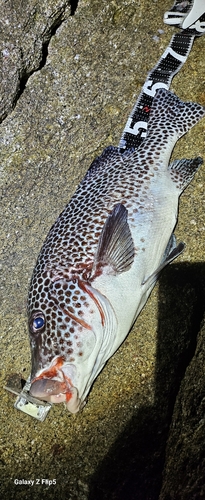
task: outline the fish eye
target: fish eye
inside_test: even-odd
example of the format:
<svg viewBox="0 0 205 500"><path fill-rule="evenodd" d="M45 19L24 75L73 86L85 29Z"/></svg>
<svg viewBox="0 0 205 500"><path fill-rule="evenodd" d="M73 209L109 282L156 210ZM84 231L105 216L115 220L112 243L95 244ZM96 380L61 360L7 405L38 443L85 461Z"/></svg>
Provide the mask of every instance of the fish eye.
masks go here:
<svg viewBox="0 0 205 500"><path fill-rule="evenodd" d="M40 311L36 311L32 316L30 322L30 329L32 333L40 332L44 330L45 326L45 319L44 314Z"/></svg>

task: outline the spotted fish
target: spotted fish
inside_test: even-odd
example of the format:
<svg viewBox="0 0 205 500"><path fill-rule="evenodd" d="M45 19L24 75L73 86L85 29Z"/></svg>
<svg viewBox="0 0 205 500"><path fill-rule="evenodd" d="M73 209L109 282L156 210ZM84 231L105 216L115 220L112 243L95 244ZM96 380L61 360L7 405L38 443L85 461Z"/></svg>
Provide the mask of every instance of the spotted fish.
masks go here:
<svg viewBox="0 0 205 500"><path fill-rule="evenodd" d="M107 361L122 343L145 303L162 268L180 254L183 249L183 242L177 246L173 232L177 218L179 196L191 180L202 162L201 158L177 160L169 165L169 159L176 141L205 115L205 108L195 103L184 103L172 93L160 88L155 95L148 125L147 138L137 150L130 150L123 153L117 148L109 147L93 162L72 198L51 229L40 252L31 281L28 302L29 329L32 358L31 386L30 393L34 397L55 403L65 402L69 411L74 413L81 409L95 379Z"/></svg>

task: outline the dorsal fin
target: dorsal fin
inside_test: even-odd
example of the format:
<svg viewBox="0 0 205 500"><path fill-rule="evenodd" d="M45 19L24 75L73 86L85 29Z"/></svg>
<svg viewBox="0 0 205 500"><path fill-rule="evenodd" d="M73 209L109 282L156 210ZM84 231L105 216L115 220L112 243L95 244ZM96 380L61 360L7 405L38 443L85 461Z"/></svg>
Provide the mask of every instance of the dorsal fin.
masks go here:
<svg viewBox="0 0 205 500"><path fill-rule="evenodd" d="M110 266L110 274L118 274L127 271L132 265L134 258L134 245L127 219L127 209L121 203L115 205L111 213L108 217L103 227L99 240L91 276L92 278L98 274L99 269L105 266Z"/></svg>
<svg viewBox="0 0 205 500"><path fill-rule="evenodd" d="M96 174L98 175L100 170L104 170L107 165L115 163L119 164L122 160L123 162L123 156L118 147L110 146L109 146L105 148L100 156L96 157L90 166L87 172L86 176L90 177Z"/></svg>

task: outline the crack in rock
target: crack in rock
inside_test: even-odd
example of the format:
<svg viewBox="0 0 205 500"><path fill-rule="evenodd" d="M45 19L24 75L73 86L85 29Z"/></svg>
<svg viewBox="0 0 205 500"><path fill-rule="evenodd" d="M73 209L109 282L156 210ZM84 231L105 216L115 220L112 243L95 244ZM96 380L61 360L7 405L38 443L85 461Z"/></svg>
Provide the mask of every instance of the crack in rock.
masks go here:
<svg viewBox="0 0 205 500"><path fill-rule="evenodd" d="M24 90L29 77L35 72L39 70L45 65L48 51L48 47L50 40L67 16L74 15L77 7L78 1L60 0L44 0L38 3L34 0L31 0L28 5L27 0L16 0L9 1L2 4L1 9L0 29L1 33L0 44L0 72L1 92L0 115L0 124L14 108L20 96Z"/></svg>

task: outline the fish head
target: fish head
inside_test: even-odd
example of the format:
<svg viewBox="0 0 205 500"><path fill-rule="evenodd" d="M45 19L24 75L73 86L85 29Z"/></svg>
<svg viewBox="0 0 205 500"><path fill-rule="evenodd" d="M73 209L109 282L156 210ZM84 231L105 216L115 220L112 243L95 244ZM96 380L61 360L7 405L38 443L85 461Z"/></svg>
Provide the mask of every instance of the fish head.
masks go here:
<svg viewBox="0 0 205 500"><path fill-rule="evenodd" d="M70 279L57 273L48 273L34 274L30 288L28 306L30 340L32 360L31 383L30 393L33 397L53 403L65 402L69 412L76 413L84 404L85 397L89 391L94 380L109 356L109 350L112 346L112 337L109 326L111 322L107 318L113 317L106 300L99 292L80 279Z"/></svg>

